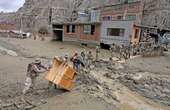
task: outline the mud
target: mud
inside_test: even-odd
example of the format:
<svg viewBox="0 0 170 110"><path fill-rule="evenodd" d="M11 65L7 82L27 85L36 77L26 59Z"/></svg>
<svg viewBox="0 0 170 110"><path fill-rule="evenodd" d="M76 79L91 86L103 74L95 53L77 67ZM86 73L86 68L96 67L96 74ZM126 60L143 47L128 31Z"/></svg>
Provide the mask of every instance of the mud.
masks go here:
<svg viewBox="0 0 170 110"><path fill-rule="evenodd" d="M131 90L135 91L146 97L158 102L160 102L166 105L170 106L170 76L168 75L156 75L152 73L146 72L142 72L144 73L137 73L132 75L128 75L124 76L121 80L124 84L124 85L128 86Z"/></svg>
<svg viewBox="0 0 170 110"><path fill-rule="evenodd" d="M76 45L57 42L55 43L48 40L43 42L39 41L35 41L31 39L10 39L0 38L0 46L13 51L19 55L17 57L13 57L8 55L1 52L0 59L0 106L5 109L12 110L23 110L27 109L42 110L48 110L46 109L54 110L58 109L69 110L92 110L96 109L101 110L159 110L169 110L169 76L168 67L170 66L166 57L158 58L159 62L157 65L157 58L156 61L151 59L147 62L140 58L135 59L128 61L124 63L112 62L108 61L109 55L107 50L102 50L100 57L102 59L106 59L95 63L89 68L84 69L78 74L74 90L70 92L66 92L60 89L55 90L53 88L49 90L47 89L48 85L48 81L44 80L44 74L40 75L37 81L34 91L30 91L24 98L21 94L24 84L27 64L31 63L36 57L41 57L43 61L43 64L45 64L51 59L55 56L60 56L66 53L72 54L75 50L80 51L85 49L88 50L94 50L93 48L83 47ZM163 64L159 68L160 73L155 73L154 69L149 69L151 71L147 73L144 65L149 65L149 68L158 67L158 65ZM160 102L164 103L165 105L160 104ZM151 87L154 90L150 90ZM134 65L136 66L134 69Z"/></svg>

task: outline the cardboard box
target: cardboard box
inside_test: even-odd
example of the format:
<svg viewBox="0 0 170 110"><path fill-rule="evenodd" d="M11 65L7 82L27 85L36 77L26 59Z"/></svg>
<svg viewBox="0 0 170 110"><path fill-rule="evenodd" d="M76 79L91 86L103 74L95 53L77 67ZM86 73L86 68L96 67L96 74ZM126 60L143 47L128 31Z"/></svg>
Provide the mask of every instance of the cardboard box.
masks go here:
<svg viewBox="0 0 170 110"><path fill-rule="evenodd" d="M66 63L61 61L61 60L56 57L55 57L53 61L53 65L51 69L47 74L45 77L45 79L49 80L48 81L52 82L57 85L63 88L64 89L65 89L70 91L74 86L74 82L76 74L76 71L72 68Z"/></svg>

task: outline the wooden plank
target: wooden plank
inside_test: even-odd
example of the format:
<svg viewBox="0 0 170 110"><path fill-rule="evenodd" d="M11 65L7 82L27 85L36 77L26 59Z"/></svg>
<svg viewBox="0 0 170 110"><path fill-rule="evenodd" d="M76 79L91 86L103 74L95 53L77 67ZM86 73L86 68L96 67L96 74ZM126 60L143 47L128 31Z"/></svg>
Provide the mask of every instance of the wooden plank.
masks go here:
<svg viewBox="0 0 170 110"><path fill-rule="evenodd" d="M69 90L69 91L73 88L74 84L74 80L76 75L76 71L68 65L68 64L61 61L58 58L54 58L53 65L51 69L47 74L45 77L45 79L46 79L51 82L63 88L64 89Z"/></svg>

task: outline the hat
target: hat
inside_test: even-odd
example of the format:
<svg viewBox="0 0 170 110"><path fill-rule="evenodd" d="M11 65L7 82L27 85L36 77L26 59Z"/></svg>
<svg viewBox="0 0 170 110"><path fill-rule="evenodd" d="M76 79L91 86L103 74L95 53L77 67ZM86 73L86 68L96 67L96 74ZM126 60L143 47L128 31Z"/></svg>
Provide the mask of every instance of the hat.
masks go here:
<svg viewBox="0 0 170 110"><path fill-rule="evenodd" d="M63 57L68 58L70 56L67 54Z"/></svg>
<svg viewBox="0 0 170 110"><path fill-rule="evenodd" d="M36 58L35 62L33 62L38 64L41 63L41 59L40 58Z"/></svg>

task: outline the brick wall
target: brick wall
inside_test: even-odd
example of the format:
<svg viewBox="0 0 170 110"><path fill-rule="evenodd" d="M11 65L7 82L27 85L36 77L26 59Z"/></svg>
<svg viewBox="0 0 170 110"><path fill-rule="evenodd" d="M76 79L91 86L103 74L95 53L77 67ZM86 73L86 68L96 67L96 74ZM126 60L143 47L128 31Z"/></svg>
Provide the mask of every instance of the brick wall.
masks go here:
<svg viewBox="0 0 170 110"><path fill-rule="evenodd" d="M72 41L79 42L94 43L98 43L100 40L100 24L94 24L95 26L95 31L93 35L89 34L85 34L84 31L84 24L76 24L76 28L75 33L69 32L68 34L67 29L67 25L64 25L64 41Z"/></svg>
<svg viewBox="0 0 170 110"><path fill-rule="evenodd" d="M105 6L102 10L101 8L101 20L107 21L105 20L107 20L107 17L110 17L112 18L108 20L123 20L124 17L127 21L128 19L137 21L139 24L142 18L142 16L143 6L141 1L137 1L139 2L135 2L126 4L119 4L106 7ZM130 18L128 17L133 17L131 18ZM106 18L106 19L102 19L105 18ZM136 18L132 18L134 17Z"/></svg>

